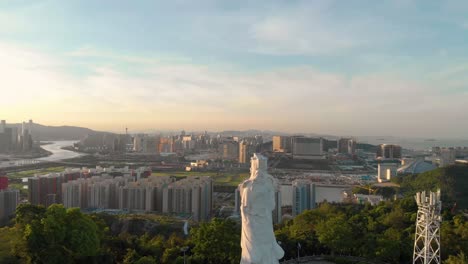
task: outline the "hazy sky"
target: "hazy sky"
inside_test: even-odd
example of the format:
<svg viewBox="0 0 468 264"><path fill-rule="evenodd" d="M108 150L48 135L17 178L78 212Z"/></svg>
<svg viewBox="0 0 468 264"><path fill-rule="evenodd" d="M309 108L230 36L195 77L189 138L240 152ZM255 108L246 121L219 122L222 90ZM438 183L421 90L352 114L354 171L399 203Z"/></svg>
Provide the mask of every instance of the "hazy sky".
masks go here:
<svg viewBox="0 0 468 264"><path fill-rule="evenodd" d="M0 0L0 118L14 123L32 118L35 122L50 125L79 125L101 130L122 131L128 126L130 131L156 129L214 130L255 128L295 132L310 132L357 136L370 135L418 136L427 137L468 137L468 1L412 1L408 0L390 1L291 1L191 0L183 1L53 0L49 1Z"/></svg>

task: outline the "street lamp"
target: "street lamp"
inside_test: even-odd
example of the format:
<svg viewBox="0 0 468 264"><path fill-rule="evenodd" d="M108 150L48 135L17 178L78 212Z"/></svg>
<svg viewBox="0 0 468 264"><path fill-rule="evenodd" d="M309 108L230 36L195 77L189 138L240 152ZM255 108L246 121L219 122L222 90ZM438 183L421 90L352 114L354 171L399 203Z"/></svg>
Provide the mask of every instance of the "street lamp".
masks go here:
<svg viewBox="0 0 468 264"><path fill-rule="evenodd" d="M297 254L297 259L299 262L300 254L301 245L298 241L297 246L297 252L298 256Z"/></svg>
<svg viewBox="0 0 468 264"><path fill-rule="evenodd" d="M186 264L186 251L190 248L187 246L185 246L180 249L184 254L184 264Z"/></svg>

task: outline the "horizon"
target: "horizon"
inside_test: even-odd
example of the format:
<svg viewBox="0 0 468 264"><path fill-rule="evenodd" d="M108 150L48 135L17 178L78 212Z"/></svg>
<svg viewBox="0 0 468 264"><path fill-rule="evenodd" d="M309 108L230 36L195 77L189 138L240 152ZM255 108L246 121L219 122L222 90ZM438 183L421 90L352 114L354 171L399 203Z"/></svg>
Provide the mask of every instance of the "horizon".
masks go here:
<svg viewBox="0 0 468 264"><path fill-rule="evenodd" d="M136 3L113 1L96 3L92 1L9 1L0 2L0 36L0 71L2 75L0 103L1 118L13 122L25 116L49 125L74 125L102 131L125 131L125 126L136 131L167 130L184 127L187 131L247 130L252 127L262 130L280 131L286 133L309 133L363 137L386 135L408 138L466 138L468 130L468 49L468 19L468 3L461 1L428 2L408 1L350 1L345 3L328 0L318 1L218 2L204 0L193 3L189 1L143 1Z"/></svg>
<svg viewBox="0 0 468 264"><path fill-rule="evenodd" d="M215 134L213 133L239 132L243 133L253 131L257 131L263 133L275 133L273 135L299 135L324 137L343 138L354 138L364 140L360 143L367 143L378 144L370 140L382 141L383 143L396 144L394 140L402 139L406 140L425 141L429 139L456 141L460 141L467 142L456 146L468 146L468 138L468 137L414 137L391 135L357 135L335 134L322 133L315 131L298 131L288 132L279 130L263 129L249 128L241 130L237 129L207 130L190 130L182 128L176 129L158 129L136 130L134 131L129 128L128 133L129 135L142 134L146 134L150 135L160 133L177 133L184 131L189 134L192 133L196 134L205 132ZM49 127L72 127L88 129L97 132L119 134L125 134L125 128L122 130L99 130L89 127L63 124L61 125L51 125L38 123L33 120L33 124ZM6 120L6 125L21 125L22 122L9 122ZM383 142L382 139L387 140ZM450 146L446 144L442 144L443 145Z"/></svg>

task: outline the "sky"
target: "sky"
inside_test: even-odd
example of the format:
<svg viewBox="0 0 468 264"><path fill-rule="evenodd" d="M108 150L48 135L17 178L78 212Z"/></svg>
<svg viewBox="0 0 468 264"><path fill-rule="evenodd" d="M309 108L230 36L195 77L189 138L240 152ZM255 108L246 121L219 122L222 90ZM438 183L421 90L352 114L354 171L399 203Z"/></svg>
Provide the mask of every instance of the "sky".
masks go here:
<svg viewBox="0 0 468 264"><path fill-rule="evenodd" d="M406 0L384 1L282 0L231 1L197 0L150 1L90 0L1 0L0 5L0 118L12 123L32 119L37 123L49 125L74 125L115 132L155 130L232 130L257 129L290 132L305 132L352 136L390 136L468 138L468 0L418 1Z"/></svg>

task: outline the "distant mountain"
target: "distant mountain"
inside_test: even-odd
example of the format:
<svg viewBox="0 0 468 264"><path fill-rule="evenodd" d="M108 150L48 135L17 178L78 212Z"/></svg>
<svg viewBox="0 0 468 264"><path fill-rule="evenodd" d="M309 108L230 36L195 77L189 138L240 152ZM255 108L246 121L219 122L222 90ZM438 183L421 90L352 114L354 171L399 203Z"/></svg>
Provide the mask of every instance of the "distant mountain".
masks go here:
<svg viewBox="0 0 468 264"><path fill-rule="evenodd" d="M361 149L368 152L377 152L378 146L366 143L359 143L358 141L356 149L357 147L357 149Z"/></svg>
<svg viewBox="0 0 468 264"><path fill-rule="evenodd" d="M39 124L33 123L32 126L32 136L34 140L46 141L63 140L81 140L89 134L104 133L108 132L101 132L92 130L88 128L79 127L71 126L47 126ZM8 124L8 127L18 127L20 132L22 124ZM25 126L29 126L28 122Z"/></svg>
<svg viewBox="0 0 468 264"><path fill-rule="evenodd" d="M262 134L265 135L283 135L287 136L300 135L314 137L338 138L337 136L325 134L307 133L294 133L282 132L270 130L263 130L252 129L248 130L227 130L219 132L217 133L224 136L249 136Z"/></svg>

